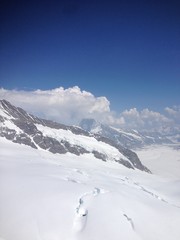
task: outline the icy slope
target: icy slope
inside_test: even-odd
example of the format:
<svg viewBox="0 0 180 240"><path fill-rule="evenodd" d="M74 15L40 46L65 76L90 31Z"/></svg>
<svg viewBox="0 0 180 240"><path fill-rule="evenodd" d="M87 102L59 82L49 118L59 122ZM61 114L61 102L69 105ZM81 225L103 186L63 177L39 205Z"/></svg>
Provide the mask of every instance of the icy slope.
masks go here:
<svg viewBox="0 0 180 240"><path fill-rule="evenodd" d="M1 145L0 157L0 239L8 240L113 240L180 240L180 230L179 226L180 218L180 196L170 189L172 185L178 192L180 188L180 183L176 175L176 182L174 179L146 173L138 170L134 171L116 163L99 161L93 154L84 154L79 156L69 153L63 154L53 154L45 150L32 149L28 146L16 144L9 141L4 138L0 138L0 147Z"/></svg>

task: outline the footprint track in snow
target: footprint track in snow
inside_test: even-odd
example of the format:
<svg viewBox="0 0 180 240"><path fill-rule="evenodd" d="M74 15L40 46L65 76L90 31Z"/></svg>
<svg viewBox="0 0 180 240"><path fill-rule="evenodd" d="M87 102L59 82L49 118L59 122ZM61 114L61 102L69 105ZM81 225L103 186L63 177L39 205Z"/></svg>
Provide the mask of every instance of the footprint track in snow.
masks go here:
<svg viewBox="0 0 180 240"><path fill-rule="evenodd" d="M154 198L156 198L156 199L172 206L178 208L180 208L180 206L173 204L169 202L163 198L149 190L142 186L138 183L133 181L133 180L128 177L123 177L125 178L119 177L115 177L123 182L121 183L125 185L126 185L126 184L130 186L134 187L142 191L147 194L148 194Z"/></svg>
<svg viewBox="0 0 180 240"><path fill-rule="evenodd" d="M80 197L78 201L78 205L76 208L75 215L73 223L73 233L76 234L80 233L81 232L85 229L87 223L88 215L88 210L87 206L93 201L93 198L98 196L99 194L103 194L109 192L103 189L97 188L96 187L92 190L94 191L86 192L81 196Z"/></svg>
<svg viewBox="0 0 180 240"><path fill-rule="evenodd" d="M126 215L128 214L123 214L123 215L127 220L130 224L133 230L136 230L134 228L134 224L132 219L128 216Z"/></svg>

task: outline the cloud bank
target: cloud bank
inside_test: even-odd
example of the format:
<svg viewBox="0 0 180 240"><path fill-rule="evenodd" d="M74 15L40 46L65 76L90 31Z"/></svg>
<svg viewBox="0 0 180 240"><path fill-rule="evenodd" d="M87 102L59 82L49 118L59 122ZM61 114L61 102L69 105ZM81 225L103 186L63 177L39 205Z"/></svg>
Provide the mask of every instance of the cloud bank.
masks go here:
<svg viewBox="0 0 180 240"><path fill-rule="evenodd" d="M27 111L33 114L46 119L50 119L59 122L67 124L77 124L84 118L93 118L103 123L111 125L116 127L123 128L151 130L161 130L176 126L180 126L180 106L168 107L164 108L164 114L146 109L139 111L135 108L129 109L119 113L115 112L110 109L110 103L106 97L96 97L91 93L86 91L82 91L79 87L76 86L71 88L65 89L62 87L50 90L38 90L32 91L12 90L0 89L0 99L5 99L9 101L15 105L23 108Z"/></svg>
<svg viewBox="0 0 180 240"><path fill-rule="evenodd" d="M47 119L50 119L59 122L70 124L77 124L83 118L91 117L100 119L100 117L110 113L110 104L106 97L96 97L92 94L85 91L81 91L79 87L76 86L71 88L65 89L62 87L50 90L45 90L25 91L0 89L0 98L5 99L9 101L13 104L21 107L31 113Z"/></svg>

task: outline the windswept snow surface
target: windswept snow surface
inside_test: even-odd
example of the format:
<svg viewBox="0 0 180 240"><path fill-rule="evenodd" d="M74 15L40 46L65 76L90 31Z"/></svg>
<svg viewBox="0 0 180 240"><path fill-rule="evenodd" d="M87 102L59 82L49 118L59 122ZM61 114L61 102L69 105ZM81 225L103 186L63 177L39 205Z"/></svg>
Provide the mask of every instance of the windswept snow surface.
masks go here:
<svg viewBox="0 0 180 240"><path fill-rule="evenodd" d="M111 162L104 162L97 159L90 154L86 154L79 156L68 154L61 155L42 150L37 150L26 146L13 143L3 138L0 138L0 230L0 239L7 240L121 240L180 240L180 176L176 173L174 177L161 174L157 171L154 175L135 170L128 169L118 164ZM169 161L176 162L179 155L179 151L173 150L173 154ZM141 152L141 157L147 157L147 149ZM153 156L155 150L148 152ZM167 168L173 171L168 164ZM153 171L149 162L149 168ZM157 155L153 158L158 160Z"/></svg>

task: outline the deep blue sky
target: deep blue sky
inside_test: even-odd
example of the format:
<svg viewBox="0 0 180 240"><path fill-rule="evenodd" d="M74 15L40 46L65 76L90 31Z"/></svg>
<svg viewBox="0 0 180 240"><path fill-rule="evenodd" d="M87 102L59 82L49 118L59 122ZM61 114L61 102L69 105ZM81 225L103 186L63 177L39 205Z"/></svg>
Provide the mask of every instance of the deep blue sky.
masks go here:
<svg viewBox="0 0 180 240"><path fill-rule="evenodd" d="M0 88L32 90L37 88L44 89L50 89L62 86L66 88L77 85L83 90L90 91L96 96L105 96L110 100L112 109L117 110L134 107L141 109L147 107L153 110L160 110L165 107L180 104L180 1L167 0L121 1L85 1L72 0L60 1L47 0L41 1L15 1L2 0L0 8L1 29L0 38Z"/></svg>

